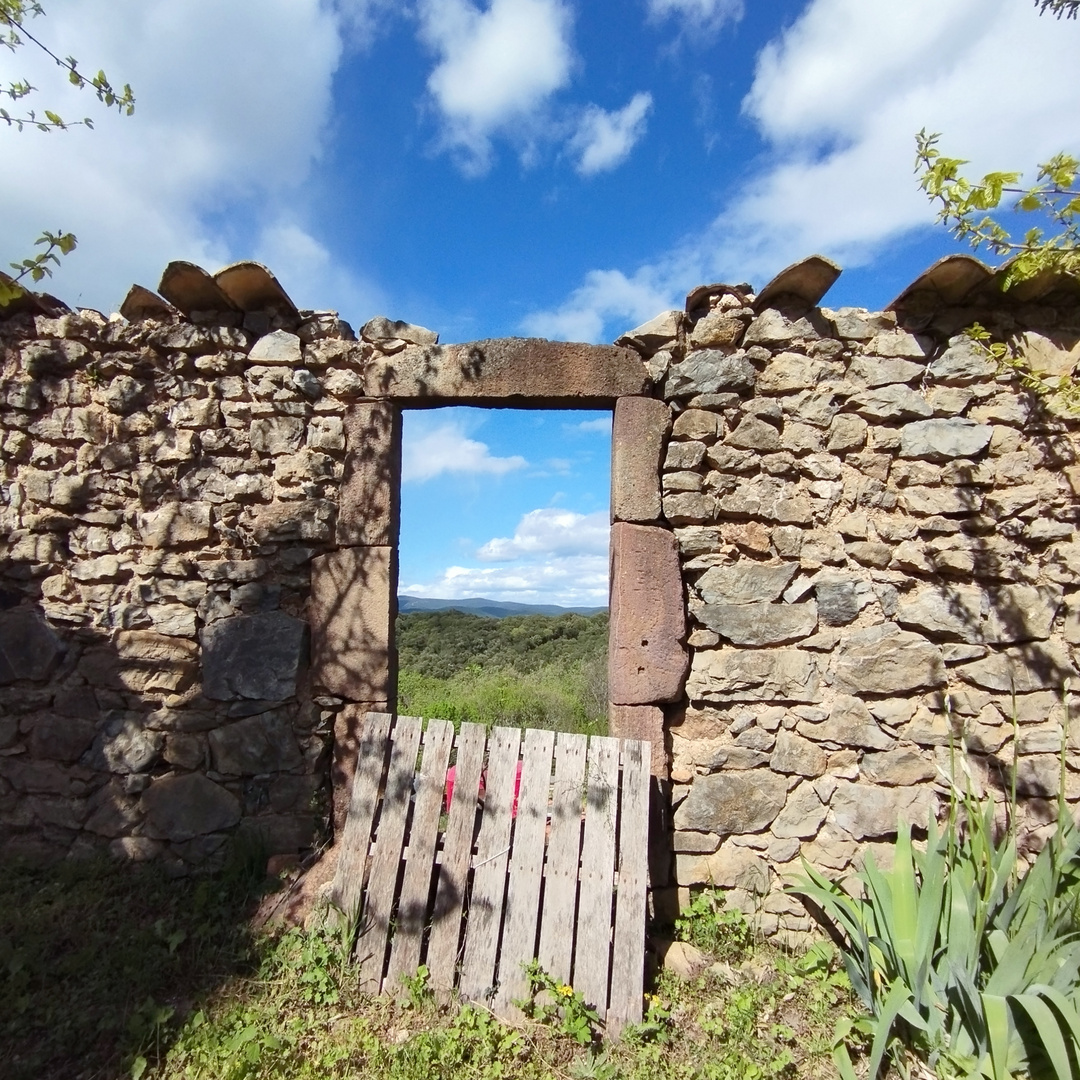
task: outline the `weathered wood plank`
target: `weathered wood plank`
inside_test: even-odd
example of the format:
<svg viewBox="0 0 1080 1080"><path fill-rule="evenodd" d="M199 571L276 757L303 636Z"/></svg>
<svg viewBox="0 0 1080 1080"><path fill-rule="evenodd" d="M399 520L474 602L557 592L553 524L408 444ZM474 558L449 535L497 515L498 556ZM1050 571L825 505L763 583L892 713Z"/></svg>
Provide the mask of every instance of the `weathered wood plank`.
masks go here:
<svg viewBox="0 0 1080 1080"><path fill-rule="evenodd" d="M469 1000L487 1001L493 989L506 883L506 872L513 820L511 814L514 797L521 732L516 729L494 728L490 734L484 811L478 842L466 932L465 951L460 983L460 994Z"/></svg>
<svg viewBox="0 0 1080 1080"><path fill-rule="evenodd" d="M399 716L393 728L390 761L379 822L375 840L364 914L354 953L359 963L359 989L375 994L381 986L389 928L416 765L421 729L421 719Z"/></svg>
<svg viewBox="0 0 1080 1080"><path fill-rule="evenodd" d="M550 836L548 842L538 958L543 969L561 983L570 983L581 849L583 798L588 738L581 734L559 733L555 751L556 767L552 800Z"/></svg>
<svg viewBox="0 0 1080 1080"><path fill-rule="evenodd" d="M477 822L478 793L486 743L486 733L483 725L463 723L456 739L455 781L445 834L426 962L432 987L450 992L454 987L462 922L462 914Z"/></svg>
<svg viewBox="0 0 1080 1080"><path fill-rule="evenodd" d="M332 893L332 902L346 920L354 920L359 916L371 836L371 830L380 790L386 759L387 744L392 716L386 713L369 713L364 720L359 741L358 760L345 825L342 834Z"/></svg>
<svg viewBox="0 0 1080 1080"><path fill-rule="evenodd" d="M647 880L651 747L649 743L623 739L619 832L618 879L609 1010L607 1017L607 1032L616 1038L626 1023L638 1023L642 1017Z"/></svg>
<svg viewBox="0 0 1080 1080"><path fill-rule="evenodd" d="M392 993L398 988L402 977L414 975L420 964L422 937L428 913L438 829L443 803L448 763L454 735L452 723L432 718L428 721L423 739L421 768L409 836L405 869L395 920L395 930L389 965L383 989Z"/></svg>
<svg viewBox="0 0 1080 1080"><path fill-rule="evenodd" d="M507 888L504 922L498 966L498 988L492 1010L501 1017L514 1020L522 1015L512 1001L525 997L529 984L522 965L536 958L539 906L552 775L552 760L555 738L553 730L529 729L525 733L521 780Z"/></svg>
<svg viewBox="0 0 1080 1080"><path fill-rule="evenodd" d="M586 806L573 977L573 985L603 1018L607 1012L614 873L619 762L619 744L617 739L595 736L590 741L586 795Z"/></svg>

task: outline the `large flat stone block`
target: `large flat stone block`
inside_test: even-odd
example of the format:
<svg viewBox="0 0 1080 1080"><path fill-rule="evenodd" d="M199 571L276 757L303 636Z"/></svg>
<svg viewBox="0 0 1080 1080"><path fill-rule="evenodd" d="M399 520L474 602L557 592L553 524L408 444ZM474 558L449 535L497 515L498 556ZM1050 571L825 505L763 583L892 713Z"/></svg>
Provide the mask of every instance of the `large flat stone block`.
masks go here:
<svg viewBox="0 0 1080 1080"><path fill-rule="evenodd" d="M611 703L621 705L643 705L677 700L681 695L689 664L685 643L685 606L675 536L663 528L618 522L611 527L611 579L609 676Z"/></svg>
<svg viewBox="0 0 1080 1080"><path fill-rule="evenodd" d="M11 683L21 679L44 680L54 669L63 651L62 642L39 614L29 609L22 608L0 613L0 684Z"/></svg>
<svg viewBox="0 0 1080 1080"><path fill-rule="evenodd" d="M456 399L497 402L612 405L618 397L644 394L650 383L643 361L632 351L622 347L553 342L542 339L506 338L443 346L413 346L386 358L373 358L364 371L364 393L367 397L398 399Z"/></svg>
<svg viewBox="0 0 1080 1080"><path fill-rule="evenodd" d="M340 492L336 539L340 546L367 545L389 545L395 543L398 527L398 500L401 454L401 428L400 411L388 402L357 404L350 408L345 418L347 454Z"/></svg>
<svg viewBox="0 0 1080 1080"><path fill-rule="evenodd" d="M387 546L347 548L312 560L311 611L312 645L312 678L316 688L355 702L387 700L393 697L390 648L391 632L396 606L396 566L393 548Z"/></svg>
<svg viewBox="0 0 1080 1080"><path fill-rule="evenodd" d="M664 715L661 709L652 705L611 705L609 715L610 736L645 741L651 743L651 774L661 779L668 779L669 765L665 742Z"/></svg>
<svg viewBox="0 0 1080 1080"><path fill-rule="evenodd" d="M267 613L223 619L211 624L202 634L204 695L214 700L246 699L272 701L286 700L294 695L304 660L306 625L301 621L279 610Z"/></svg>
<svg viewBox="0 0 1080 1080"><path fill-rule="evenodd" d="M661 514L660 470L662 465L664 448L672 426L671 411L663 401L643 397L623 397L616 402L612 438L611 512L613 521L644 523L657 521Z"/></svg>

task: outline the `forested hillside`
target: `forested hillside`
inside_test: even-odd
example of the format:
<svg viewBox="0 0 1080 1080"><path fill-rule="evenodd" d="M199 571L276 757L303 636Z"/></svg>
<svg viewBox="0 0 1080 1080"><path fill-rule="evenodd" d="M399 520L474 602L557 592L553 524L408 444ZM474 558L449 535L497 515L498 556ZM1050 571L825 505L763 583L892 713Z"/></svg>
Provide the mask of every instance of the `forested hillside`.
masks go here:
<svg viewBox="0 0 1080 1080"><path fill-rule="evenodd" d="M494 619L448 610L398 615L396 626L399 667L399 713L452 720L516 725L602 733L607 728L607 615L518 616Z"/></svg>

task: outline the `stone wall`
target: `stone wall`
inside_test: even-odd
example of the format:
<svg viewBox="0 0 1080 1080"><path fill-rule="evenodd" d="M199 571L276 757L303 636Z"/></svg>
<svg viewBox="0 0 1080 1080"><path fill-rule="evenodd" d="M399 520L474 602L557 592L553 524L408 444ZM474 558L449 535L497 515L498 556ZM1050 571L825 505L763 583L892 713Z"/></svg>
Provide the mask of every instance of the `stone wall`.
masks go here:
<svg viewBox="0 0 1080 1080"><path fill-rule="evenodd" d="M212 862L234 830L257 831L273 853L305 849L342 822L363 713L395 701L394 623L402 409L450 404L613 409L610 680L612 733L651 740L656 787L652 861L653 886L721 884L772 933L800 933L809 920L780 887L804 856L826 871L842 871L941 804L957 771L1001 797L1015 759L1029 842L1037 845L1055 815L1061 741L1067 739L1066 797L1080 799L1080 730L1070 725L1080 632L1080 475L1076 422L1045 407L960 333L977 319L1051 376L1070 373L1080 358L1080 303L1059 281L1007 296L955 258L921 279L887 312L817 307L838 269L817 258L788 269L755 296L747 286L709 286L609 347L510 339L440 347L433 332L378 317L356 334L332 312L298 312L265 270L246 263L211 276L187 264L170 265L156 295L135 287L118 316L69 311L49 299L0 323L0 853L55 858L105 847L121 857L167 859L178 872Z"/></svg>
<svg viewBox="0 0 1080 1080"><path fill-rule="evenodd" d="M1067 739L1066 797L1080 800L1080 726L1067 680L1075 680L1080 640L1080 546L1074 535L1080 504L1077 423L1046 408L1011 374L1003 374L960 330L978 320L1045 374L1066 375L1080 362L1080 310L1075 292L1021 304L992 289L962 306L925 291L884 312L827 309L780 289L758 298L747 287L714 286L691 293L687 312L669 312L619 339L640 351L671 414L649 423L670 425L659 481L663 520L673 528L685 591L690 667L681 702L666 707L673 813L674 882L683 887L710 882L732 889L735 902L758 915L767 934L803 932L810 924L801 903L780 890L806 858L825 872L842 872L895 835L899 818L925 827L928 812L942 807L951 777L1004 798L1014 761L1028 842L1037 846L1056 815L1060 748Z"/></svg>

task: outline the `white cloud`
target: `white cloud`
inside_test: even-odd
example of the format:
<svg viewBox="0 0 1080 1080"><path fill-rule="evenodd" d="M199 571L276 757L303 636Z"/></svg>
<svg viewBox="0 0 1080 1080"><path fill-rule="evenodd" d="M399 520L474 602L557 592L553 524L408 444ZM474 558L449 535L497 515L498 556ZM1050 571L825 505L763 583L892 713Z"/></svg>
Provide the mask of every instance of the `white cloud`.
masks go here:
<svg viewBox="0 0 1080 1080"><path fill-rule="evenodd" d="M549 507L528 512L521 519L512 538L493 538L477 550L477 557L484 561L509 561L546 555L601 555L606 557L610 530L608 511L600 511L585 515L567 510Z"/></svg>
<svg viewBox="0 0 1080 1080"><path fill-rule="evenodd" d="M522 456L498 457L492 455L487 444L467 438L459 424L448 422L406 438L403 446L402 481L427 481L445 473L464 473L500 475L525 467L527 463Z"/></svg>
<svg viewBox="0 0 1080 1080"><path fill-rule="evenodd" d="M131 82L138 102L131 118L107 114L89 95L67 85L55 68L29 46L18 52L18 73L42 88L38 102L68 117L94 116L97 128L49 135L0 128L0 234L11 257L28 251L41 228L73 230L81 243L48 287L70 301L108 308L117 306L132 281L154 287L166 262L181 257L213 269L237 257L246 257L257 243L295 261L270 267L284 279L297 279L294 269L309 265L318 242L309 237L306 255L296 222L290 244L281 245L281 215L302 202L297 193L318 159L332 103L332 79L343 53L342 16L321 0L155 0L116 0L91 6L76 0L53 0L32 29L60 55L74 54L88 71L103 68L115 83ZM350 0L354 34L375 8ZM321 251L325 275L332 279L328 253Z"/></svg>
<svg viewBox="0 0 1080 1080"><path fill-rule="evenodd" d="M585 432L594 433L611 434L613 418L610 415L579 422L576 426L577 430Z"/></svg>
<svg viewBox="0 0 1080 1080"><path fill-rule="evenodd" d="M551 603L567 606L606 606L608 602L608 567L606 555L553 558L543 562L507 567L473 568L458 566L448 567L442 576L430 582L412 584L399 588L399 592L405 595L452 599L478 597L523 603Z"/></svg>
<svg viewBox="0 0 1080 1080"><path fill-rule="evenodd" d="M483 173L491 165L491 137L502 131L528 143L531 129L550 96L569 83L574 58L570 40L572 12L564 0L493 0L483 9L468 0L422 0L419 10L421 39L440 58L428 81L428 88L442 116L444 145L459 152L464 169L472 173Z"/></svg>
<svg viewBox="0 0 1080 1080"><path fill-rule="evenodd" d="M818 251L849 267L872 260L889 241L934 222L934 210L917 187L912 172L914 133L922 128L944 132L942 146L949 155L971 159L970 176L994 169L1029 168L1058 151L1080 149L1080 82L1047 75L1076 68L1080 37L1015 0L908 0L903 4L842 0L811 0L800 17L761 53L743 110L757 125L769 148L765 166L747 176L720 214L671 249L629 273L616 269L593 270L560 307L531 315L523 325L551 336L599 340L655 314L700 281L756 279L761 284L788 263ZM638 301L655 296L651 310L641 312Z"/></svg>
<svg viewBox="0 0 1080 1080"><path fill-rule="evenodd" d="M687 21L696 27L718 28L728 21L738 21L744 13L743 0L648 0L648 13L653 20L660 20L670 17L677 17Z"/></svg>
<svg viewBox="0 0 1080 1080"><path fill-rule="evenodd" d="M653 100L650 93L638 92L623 109L608 112L596 105L589 105L582 116L575 134L569 142L569 147L577 156L577 171L585 177L615 168L627 159L635 145L645 135L647 114L651 111Z"/></svg>

